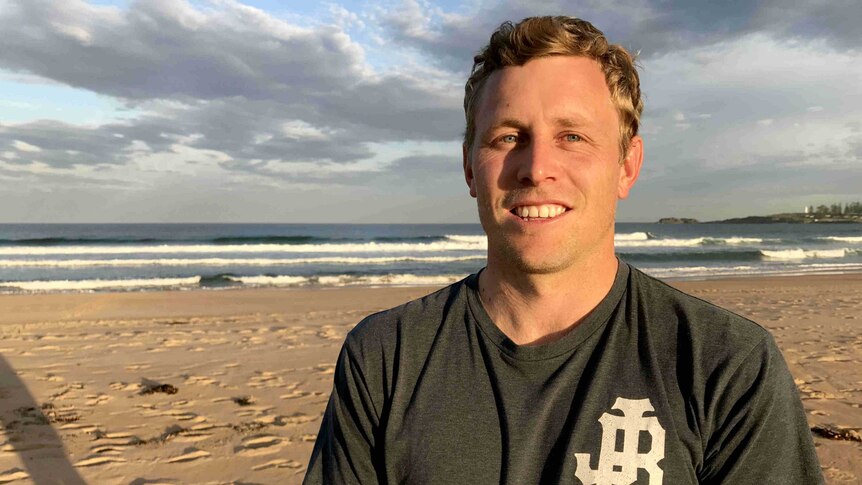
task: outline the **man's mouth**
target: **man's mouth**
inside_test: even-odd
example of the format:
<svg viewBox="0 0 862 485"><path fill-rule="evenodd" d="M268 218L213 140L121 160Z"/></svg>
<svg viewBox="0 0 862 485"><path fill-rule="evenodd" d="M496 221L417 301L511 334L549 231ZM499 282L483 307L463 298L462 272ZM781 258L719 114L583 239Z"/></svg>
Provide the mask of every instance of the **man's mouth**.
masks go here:
<svg viewBox="0 0 862 485"><path fill-rule="evenodd" d="M565 213L568 209L563 206L555 204L545 204L541 205L528 205L515 207L509 212L525 220L540 219L552 219Z"/></svg>

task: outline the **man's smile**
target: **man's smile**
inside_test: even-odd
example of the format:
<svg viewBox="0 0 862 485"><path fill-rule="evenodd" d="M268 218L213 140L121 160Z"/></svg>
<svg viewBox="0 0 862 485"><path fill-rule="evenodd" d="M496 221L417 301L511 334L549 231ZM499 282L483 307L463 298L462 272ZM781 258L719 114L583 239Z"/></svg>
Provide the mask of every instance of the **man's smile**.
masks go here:
<svg viewBox="0 0 862 485"><path fill-rule="evenodd" d="M554 203L545 203L543 204L520 204L513 207L509 212L518 217L526 221L537 220L549 220L554 219L566 213L569 209L562 205Z"/></svg>

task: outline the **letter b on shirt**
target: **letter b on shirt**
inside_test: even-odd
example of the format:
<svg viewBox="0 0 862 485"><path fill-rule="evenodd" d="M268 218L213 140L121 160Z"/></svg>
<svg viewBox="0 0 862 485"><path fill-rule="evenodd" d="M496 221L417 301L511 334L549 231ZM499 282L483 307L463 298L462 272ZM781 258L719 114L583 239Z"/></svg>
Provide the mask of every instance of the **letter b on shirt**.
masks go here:
<svg viewBox="0 0 862 485"><path fill-rule="evenodd" d="M590 453L575 453L576 463L575 476L586 485L628 485L636 482L638 469L643 469L649 474L649 485L662 485L663 472L658 464L664 457L665 430L661 426L657 418L653 416L643 416L647 412L655 411L649 399L633 399L617 398L612 408L622 412L622 416L605 413L598 420L602 427L601 446L597 469L590 468ZM642 432L648 433L650 445L648 450L639 450L640 437Z"/></svg>

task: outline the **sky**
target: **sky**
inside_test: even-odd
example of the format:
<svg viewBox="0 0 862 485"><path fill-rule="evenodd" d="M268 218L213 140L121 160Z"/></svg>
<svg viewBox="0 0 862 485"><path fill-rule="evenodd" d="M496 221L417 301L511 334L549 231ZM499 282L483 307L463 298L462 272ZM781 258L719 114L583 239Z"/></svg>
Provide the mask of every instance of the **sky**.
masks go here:
<svg viewBox="0 0 862 485"><path fill-rule="evenodd" d="M641 123L646 156L639 182L618 209L619 222L650 222L670 216L712 220L756 214L802 211L803 206L862 200L862 28L862 3L857 0L692 2L687 0L561 1L385 1L323 2L259 0L0 0L0 222L472 223L479 220L462 175L463 89L474 56L500 22L538 15L573 15L593 22L612 41L638 53L645 108Z"/></svg>

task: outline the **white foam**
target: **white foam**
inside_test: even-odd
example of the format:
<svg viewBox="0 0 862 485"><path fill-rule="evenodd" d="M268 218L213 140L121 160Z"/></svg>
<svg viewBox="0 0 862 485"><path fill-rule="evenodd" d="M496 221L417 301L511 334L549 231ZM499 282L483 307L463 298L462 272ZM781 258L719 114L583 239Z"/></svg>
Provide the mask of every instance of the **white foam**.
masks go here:
<svg viewBox="0 0 862 485"><path fill-rule="evenodd" d="M313 285L341 287L346 286L438 286L450 284L466 277L466 275L425 275L403 274L373 275L351 275L346 274L327 276L296 276L290 275L226 276L229 280L252 286L306 286ZM34 292L83 291L164 287L180 288L199 285L201 277L177 278L128 279L114 280L67 280L0 282L0 291L11 288Z"/></svg>
<svg viewBox="0 0 862 485"><path fill-rule="evenodd" d="M163 278L141 279L103 280L99 279L91 280L62 280L7 282L0 282L0 287L7 287L16 288L27 291L81 291L107 289L121 289L151 287L177 287L195 285L199 284L200 278L196 276L185 278Z"/></svg>
<svg viewBox="0 0 862 485"><path fill-rule="evenodd" d="M487 235L445 235L445 238L451 241L472 244L472 245L487 246Z"/></svg>
<svg viewBox="0 0 862 485"><path fill-rule="evenodd" d="M57 267L72 268L95 267L131 267L154 266L235 266L239 265L256 266L269 266L311 264L377 265L401 262L436 263L446 263L485 259L485 255L451 256L441 256L419 257L405 256L364 258L360 257L323 257L286 259L264 258L202 258L192 259L176 258L154 259L84 259L18 260L14 259L0 260L0 267Z"/></svg>
<svg viewBox="0 0 862 485"><path fill-rule="evenodd" d="M823 237L818 239L829 240L838 242L857 243L862 243L862 236L831 236L827 237Z"/></svg>
<svg viewBox="0 0 862 485"><path fill-rule="evenodd" d="M677 267L667 268L655 268L641 269L648 274L652 276L661 278L668 277L683 277L706 276L738 275L743 274L754 274L760 271L753 266L745 265L739 266L728 266L718 267L696 266Z"/></svg>
<svg viewBox="0 0 862 485"><path fill-rule="evenodd" d="M716 242L730 245L749 244L758 244L763 242L762 238L736 237L730 237L726 238L708 238L708 240Z"/></svg>
<svg viewBox="0 0 862 485"><path fill-rule="evenodd" d="M806 255L809 257L825 259L823 258L839 258L847 256L849 250L845 248L841 249L827 250L820 250L806 251Z"/></svg>
<svg viewBox="0 0 862 485"><path fill-rule="evenodd" d="M370 242L366 243L322 244L284 244L184 245L82 246L32 247L0 247L0 255L74 255L97 254L184 254L193 253L202 254L225 253L396 253L436 252L455 251L484 251L487 247L487 239L483 236L461 236L470 239L437 241L428 243L382 243Z"/></svg>
<svg viewBox="0 0 862 485"><path fill-rule="evenodd" d="M341 286L436 286L450 284L464 278L467 275L424 275L402 274L376 275L343 275L308 277L282 275L276 276L251 276L227 277L231 280L241 282L245 284L260 286L299 286L314 285L343 287Z"/></svg>
<svg viewBox="0 0 862 485"><path fill-rule="evenodd" d="M358 276L350 275L322 276L317 279L319 284L330 286L348 286L352 285L373 286L433 286L450 284L460 280L468 275L434 275L392 274L390 275L370 275Z"/></svg>
<svg viewBox="0 0 862 485"><path fill-rule="evenodd" d="M760 250L761 254L767 258L779 260L800 260L808 258L818 258L822 259L829 258L841 258L846 256L850 252L847 248L824 250L805 250L801 248L795 248L786 250Z"/></svg>
<svg viewBox="0 0 862 485"><path fill-rule="evenodd" d="M614 237L615 241L645 241L649 239L649 234L645 232L634 232L636 233L631 233L615 234Z"/></svg>
<svg viewBox="0 0 862 485"><path fill-rule="evenodd" d="M273 276L262 276L249 276L239 277L227 276L229 280L240 282L244 284L267 286L290 286L306 284L309 282L309 278L300 276L291 276L287 275Z"/></svg>
<svg viewBox="0 0 862 485"><path fill-rule="evenodd" d="M801 259L805 259L806 255L804 250L800 248L795 249L781 250L760 250L761 254L766 257L770 259L789 260Z"/></svg>
<svg viewBox="0 0 862 485"><path fill-rule="evenodd" d="M701 237L700 238L680 239L659 239L637 240L619 240L615 241L615 247L691 247L703 245L705 238Z"/></svg>
<svg viewBox="0 0 862 485"><path fill-rule="evenodd" d="M862 263L814 263L796 265L789 267L784 266L772 268L760 266L731 266L709 267L704 266L663 268L641 268L645 273L658 278L672 278L677 277L682 278L746 276L773 276L784 275L788 276L812 274L839 274L862 271Z"/></svg>

